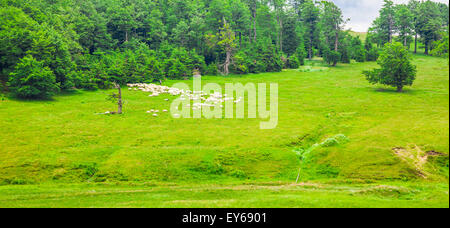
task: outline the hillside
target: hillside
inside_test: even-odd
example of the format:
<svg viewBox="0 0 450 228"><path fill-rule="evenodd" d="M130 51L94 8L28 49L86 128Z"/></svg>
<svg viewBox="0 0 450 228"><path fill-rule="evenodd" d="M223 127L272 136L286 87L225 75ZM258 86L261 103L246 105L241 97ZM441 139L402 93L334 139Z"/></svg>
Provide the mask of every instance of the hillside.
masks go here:
<svg viewBox="0 0 450 228"><path fill-rule="evenodd" d="M396 156L394 148L402 148L413 153L417 147L424 152L434 151L449 155L448 65L443 59L419 56L414 58L418 68L418 76L414 86L399 95L389 88L369 85L360 73L364 69L376 67L376 63L355 63L317 72L300 72L293 70L282 72L224 78L220 77L204 77L202 82L275 82L279 83L279 122L276 130L259 130L259 120L251 119L172 119L168 114L154 118L144 111L151 109L169 109L169 103L163 98L173 98L168 95L152 98L139 91L124 90L125 114L121 116L108 116L95 114L112 109L114 105L105 100L107 93L103 91L92 92L79 91L58 96L53 100L43 101L21 101L10 99L0 102L0 117L2 121L0 135L0 184L30 184L48 182L109 182L126 181L189 182L195 181L212 182L220 180L233 182L248 181L292 181L296 178L298 163L293 149L310 146L338 134L343 134L350 140L345 144L316 150L314 156L301 176L302 181L328 179L369 181L392 180L414 180L422 178L414 166ZM424 166L431 180L448 180L448 159L446 170L440 171L437 163Z"/></svg>
<svg viewBox="0 0 450 228"><path fill-rule="evenodd" d="M360 37L361 41L364 42L365 42L367 36L367 32L361 32L349 31L349 34L352 36L356 37Z"/></svg>

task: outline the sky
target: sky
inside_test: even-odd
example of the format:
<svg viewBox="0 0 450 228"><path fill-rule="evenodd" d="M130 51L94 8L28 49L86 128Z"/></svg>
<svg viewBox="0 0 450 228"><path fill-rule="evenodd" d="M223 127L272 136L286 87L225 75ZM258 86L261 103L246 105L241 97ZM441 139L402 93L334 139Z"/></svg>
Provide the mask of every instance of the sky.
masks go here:
<svg viewBox="0 0 450 228"><path fill-rule="evenodd" d="M331 0L342 9L345 18L349 18L351 19L347 24L347 28L357 32L366 32L371 25L372 21L373 21L378 17L380 8L383 4L383 0ZM407 3L409 0L394 0L394 3ZM449 4L449 0L433 0L433 1L446 3Z"/></svg>

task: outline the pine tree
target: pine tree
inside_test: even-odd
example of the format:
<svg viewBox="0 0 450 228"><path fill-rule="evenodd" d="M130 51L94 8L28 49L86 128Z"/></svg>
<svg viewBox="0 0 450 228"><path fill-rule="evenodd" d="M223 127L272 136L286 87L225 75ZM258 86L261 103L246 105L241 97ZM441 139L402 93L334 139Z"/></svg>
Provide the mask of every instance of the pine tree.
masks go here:
<svg viewBox="0 0 450 228"><path fill-rule="evenodd" d="M342 11L334 3L325 1L322 3L323 11L321 15L321 26L322 34L324 37L322 42L324 43L324 56L327 62L335 66L339 60L341 55L338 51L339 51L339 36L342 30L345 23L343 18Z"/></svg>
<svg viewBox="0 0 450 228"><path fill-rule="evenodd" d="M319 15L319 10L316 6L312 0L307 0L302 4L302 8L301 19L304 25L305 37L305 41L308 51L308 57L310 60L312 59L314 54L313 51L314 46L317 42L318 33L319 29L318 27Z"/></svg>
<svg viewBox="0 0 450 228"><path fill-rule="evenodd" d="M370 83L375 84L379 83L380 84L392 86L397 88L397 92L402 92L404 86L411 86L415 80L416 74L416 68L411 62L411 56L404 46L401 43L395 42L391 44L387 42L377 62L381 67L381 69L377 69L370 71L366 71L362 72L366 75L366 78Z"/></svg>

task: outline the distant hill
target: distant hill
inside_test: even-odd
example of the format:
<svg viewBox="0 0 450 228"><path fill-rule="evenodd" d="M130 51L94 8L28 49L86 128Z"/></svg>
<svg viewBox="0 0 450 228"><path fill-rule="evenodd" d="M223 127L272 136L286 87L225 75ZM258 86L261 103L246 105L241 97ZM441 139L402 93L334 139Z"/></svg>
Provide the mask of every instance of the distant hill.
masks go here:
<svg viewBox="0 0 450 228"><path fill-rule="evenodd" d="M359 36L362 41L364 42L367 36L367 32L359 32L349 31L349 33L353 36Z"/></svg>

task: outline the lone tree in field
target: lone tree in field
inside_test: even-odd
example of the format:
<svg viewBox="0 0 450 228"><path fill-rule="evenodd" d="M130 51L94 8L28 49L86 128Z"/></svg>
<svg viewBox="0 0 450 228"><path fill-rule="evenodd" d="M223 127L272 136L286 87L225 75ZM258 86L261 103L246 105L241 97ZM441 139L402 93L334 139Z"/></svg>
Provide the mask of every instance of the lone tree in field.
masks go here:
<svg viewBox="0 0 450 228"><path fill-rule="evenodd" d="M120 85L114 82L113 84L114 88L118 90L118 93L113 93L109 95L108 99L115 103L117 103L118 107L118 108L117 112L110 112L110 114L122 114L122 109L123 105L122 94Z"/></svg>
<svg viewBox="0 0 450 228"><path fill-rule="evenodd" d="M411 86L416 76L416 66L412 65L411 60L411 56L404 46L400 43L397 42L393 43L387 43L384 48L377 62L381 67L381 69L375 69L371 71L364 71L363 73L368 81L373 84L380 84L392 86L397 88L397 92L402 92L404 86Z"/></svg>

